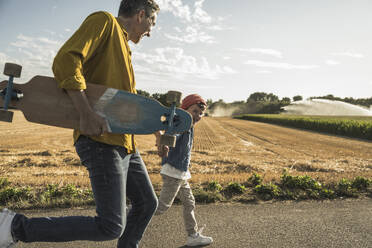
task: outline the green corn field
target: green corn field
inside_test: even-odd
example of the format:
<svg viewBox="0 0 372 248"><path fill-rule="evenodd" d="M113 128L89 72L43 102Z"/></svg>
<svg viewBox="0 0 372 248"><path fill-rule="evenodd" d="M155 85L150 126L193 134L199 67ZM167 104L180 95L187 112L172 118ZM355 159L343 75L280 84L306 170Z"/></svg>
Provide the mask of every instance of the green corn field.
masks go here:
<svg viewBox="0 0 372 248"><path fill-rule="evenodd" d="M364 139L372 140L372 117L348 116L303 116L291 115L269 114L251 114L247 115L239 115L234 118L241 119L262 122L281 125L285 126L322 132L332 134Z"/></svg>

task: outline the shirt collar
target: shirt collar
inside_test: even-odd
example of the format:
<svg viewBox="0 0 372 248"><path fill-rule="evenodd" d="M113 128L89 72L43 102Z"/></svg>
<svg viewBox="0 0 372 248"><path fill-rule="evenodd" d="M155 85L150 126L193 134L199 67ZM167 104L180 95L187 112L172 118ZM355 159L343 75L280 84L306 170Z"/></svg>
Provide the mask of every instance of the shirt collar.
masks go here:
<svg viewBox="0 0 372 248"><path fill-rule="evenodd" d="M127 32L121 24L119 23L120 26L123 32L126 39L128 40L128 33Z"/></svg>
<svg viewBox="0 0 372 248"><path fill-rule="evenodd" d="M128 34L124 27L120 21L119 17L118 19L117 17L116 20L121 28L123 32L126 39L128 40Z"/></svg>

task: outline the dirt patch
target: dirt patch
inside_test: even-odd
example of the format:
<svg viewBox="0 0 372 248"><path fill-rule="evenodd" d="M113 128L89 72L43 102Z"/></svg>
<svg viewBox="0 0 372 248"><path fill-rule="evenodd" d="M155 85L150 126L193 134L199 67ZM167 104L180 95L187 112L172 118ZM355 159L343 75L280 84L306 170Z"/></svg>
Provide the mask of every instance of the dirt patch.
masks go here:
<svg viewBox="0 0 372 248"><path fill-rule="evenodd" d="M262 123L226 118L213 118L207 117L196 125L194 145L191 162L192 183L201 183L213 180L223 183L232 181L245 182L253 172L263 175L265 181L275 180L279 178L283 170L287 169L290 173L311 176L325 182L334 182L342 178L351 178L358 176L372 178L372 142L288 128ZM26 121L21 113L16 111L13 123L0 122L0 172L2 177L6 177L13 183L19 185L43 185L51 183L65 184L72 183L89 187L89 180L86 170L80 163L72 144L72 130L33 124ZM161 159L157 156L154 135L136 136L139 149L146 164L152 180L154 184L160 183L161 179L159 175Z"/></svg>

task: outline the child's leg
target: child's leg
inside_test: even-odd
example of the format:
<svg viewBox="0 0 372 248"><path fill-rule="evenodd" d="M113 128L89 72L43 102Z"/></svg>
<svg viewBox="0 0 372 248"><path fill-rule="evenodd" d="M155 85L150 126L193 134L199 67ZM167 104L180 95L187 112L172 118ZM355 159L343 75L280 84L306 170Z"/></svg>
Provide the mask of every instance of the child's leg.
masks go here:
<svg viewBox="0 0 372 248"><path fill-rule="evenodd" d="M187 181L183 181L180 188L179 193L179 197L182 202L183 206L183 210L184 222L185 226L188 236L190 236L196 233L197 233L198 229L197 223L195 217L194 211L195 207L195 199L192 193L191 187Z"/></svg>
<svg viewBox="0 0 372 248"><path fill-rule="evenodd" d="M155 215L159 215L162 214L170 208L180 188L182 181L182 180L167 176L162 174L163 184L158 201L159 202L157 210L155 214Z"/></svg>

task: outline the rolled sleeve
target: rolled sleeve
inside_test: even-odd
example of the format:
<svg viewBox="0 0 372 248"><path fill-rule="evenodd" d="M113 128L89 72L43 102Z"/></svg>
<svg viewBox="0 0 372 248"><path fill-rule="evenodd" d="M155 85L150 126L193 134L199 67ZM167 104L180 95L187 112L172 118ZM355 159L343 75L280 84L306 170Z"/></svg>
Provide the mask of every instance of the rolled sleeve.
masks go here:
<svg viewBox="0 0 372 248"><path fill-rule="evenodd" d="M59 83L59 87L68 90L84 90L86 89L86 85L85 78L80 76L73 76L64 80Z"/></svg>

